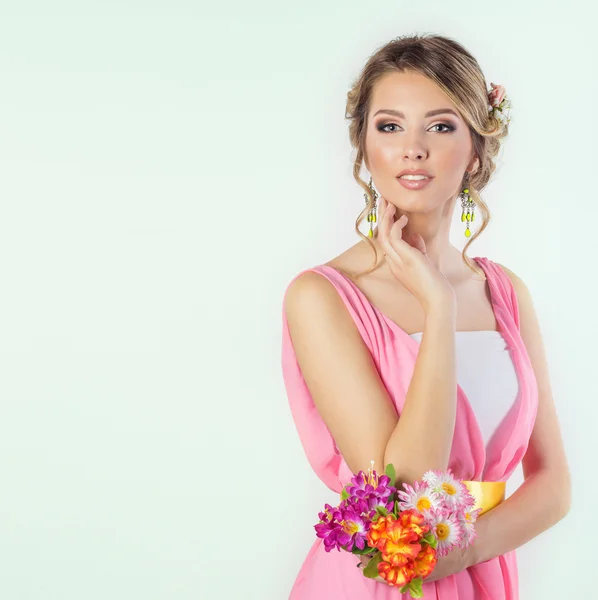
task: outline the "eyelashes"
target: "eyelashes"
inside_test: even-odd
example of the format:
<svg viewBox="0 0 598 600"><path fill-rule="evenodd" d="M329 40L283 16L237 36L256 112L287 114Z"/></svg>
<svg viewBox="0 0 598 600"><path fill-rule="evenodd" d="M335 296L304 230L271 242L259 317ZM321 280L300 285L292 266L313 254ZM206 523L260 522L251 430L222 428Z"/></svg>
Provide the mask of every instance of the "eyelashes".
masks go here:
<svg viewBox="0 0 598 600"><path fill-rule="evenodd" d="M445 127L448 129L443 131L438 131L438 133L449 133L455 130L456 128L450 124L444 123L440 123L433 126L431 128L438 127ZM377 130L383 133L394 133L394 131L389 131L384 128L391 126L398 126L394 123L384 123L377 126Z"/></svg>

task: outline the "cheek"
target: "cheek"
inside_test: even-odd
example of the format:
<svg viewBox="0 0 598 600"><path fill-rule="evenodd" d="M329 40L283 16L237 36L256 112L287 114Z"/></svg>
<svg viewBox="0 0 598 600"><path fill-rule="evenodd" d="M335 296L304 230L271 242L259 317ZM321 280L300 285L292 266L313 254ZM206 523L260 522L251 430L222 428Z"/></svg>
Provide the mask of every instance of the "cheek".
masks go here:
<svg viewBox="0 0 598 600"><path fill-rule="evenodd" d="M470 148L465 140L465 142L447 144L444 148L437 148L435 159L431 161L436 171L443 174L443 178L451 185L459 185L467 168L470 157Z"/></svg>
<svg viewBox="0 0 598 600"><path fill-rule="evenodd" d="M448 169L452 171L464 170L468 159L468 155L463 151L463 146L453 147L450 151L442 154L442 164Z"/></svg>
<svg viewBox="0 0 598 600"><path fill-rule="evenodd" d="M383 140L372 143L366 144L366 150L372 164L382 168L386 165L393 165L395 168L401 156L401 151L397 144L392 144Z"/></svg>

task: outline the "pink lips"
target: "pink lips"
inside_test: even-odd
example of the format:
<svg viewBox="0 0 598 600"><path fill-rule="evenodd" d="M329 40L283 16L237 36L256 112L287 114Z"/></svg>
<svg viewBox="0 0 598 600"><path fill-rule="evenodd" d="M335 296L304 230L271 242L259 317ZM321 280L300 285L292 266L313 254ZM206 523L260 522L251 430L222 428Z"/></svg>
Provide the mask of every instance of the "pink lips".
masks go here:
<svg viewBox="0 0 598 600"><path fill-rule="evenodd" d="M417 180L412 180L401 178L397 178L400 184L404 187L411 190L419 190L425 188L432 180L432 178L428 178Z"/></svg>

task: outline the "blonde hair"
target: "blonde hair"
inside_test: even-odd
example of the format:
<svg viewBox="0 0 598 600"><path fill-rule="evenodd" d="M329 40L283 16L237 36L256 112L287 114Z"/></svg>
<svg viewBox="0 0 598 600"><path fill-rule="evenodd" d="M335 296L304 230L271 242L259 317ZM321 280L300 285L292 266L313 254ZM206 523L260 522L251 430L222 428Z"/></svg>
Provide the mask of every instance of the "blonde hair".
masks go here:
<svg viewBox="0 0 598 600"><path fill-rule="evenodd" d="M482 226L468 241L462 251L462 259L474 272L483 275L480 269L466 254L468 247L488 225L491 217L490 212L480 193L487 184L496 167L494 160L500 150L500 140L508 134L508 124L501 121L488 112L488 89L481 69L474 57L459 43L447 37L433 34L415 34L396 38L377 49L367 62L347 95L345 118L350 119L349 130L351 146L357 151L353 168L353 176L368 198L368 202L357 218L355 225L356 233L370 245L374 252L374 264L368 271L357 276L370 273L377 263L378 257L376 249L369 237L362 234L358 226L373 207L374 199L368 184L359 177L364 156L367 121L374 86L386 74L393 72L415 71L434 81L447 95L456 107L469 127L475 154L480 161L476 171L466 180L464 175L461 190L466 184L470 195L480 210L482 217Z"/></svg>

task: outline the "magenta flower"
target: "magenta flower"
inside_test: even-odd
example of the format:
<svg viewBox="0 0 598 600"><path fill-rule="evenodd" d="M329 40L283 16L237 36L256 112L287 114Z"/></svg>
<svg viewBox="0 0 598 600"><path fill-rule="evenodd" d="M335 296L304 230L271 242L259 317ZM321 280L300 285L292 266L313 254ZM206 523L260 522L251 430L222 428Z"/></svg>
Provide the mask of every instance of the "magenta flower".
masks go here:
<svg viewBox="0 0 598 600"><path fill-rule="evenodd" d="M367 472L361 471L351 479L351 483L346 486L346 491L350 496L354 496L358 498L366 498L372 496L382 497L385 500L397 489L390 485L390 478L386 475L379 476L375 471Z"/></svg>
<svg viewBox="0 0 598 600"><path fill-rule="evenodd" d="M325 551L329 552L336 548L339 552L342 549L351 552L354 548L363 549L366 544L366 537L371 520L368 516L362 514L362 509L367 507L367 504L355 503L344 499L335 510L327 504L325 512L320 513L321 522L315 525L316 535L324 540Z"/></svg>
<svg viewBox="0 0 598 600"><path fill-rule="evenodd" d="M318 518L319 516L320 521L329 521L333 519L333 512L339 509L336 507L331 506L330 504L326 503L325 506L324 511L318 513Z"/></svg>
<svg viewBox="0 0 598 600"><path fill-rule="evenodd" d="M345 501L350 505L354 507L356 511L363 516L367 516L370 522L377 513L377 507L381 507L390 512L394 507L394 502L393 497L387 497L376 495L375 493L371 493L363 498L359 498L355 496L349 496Z"/></svg>

